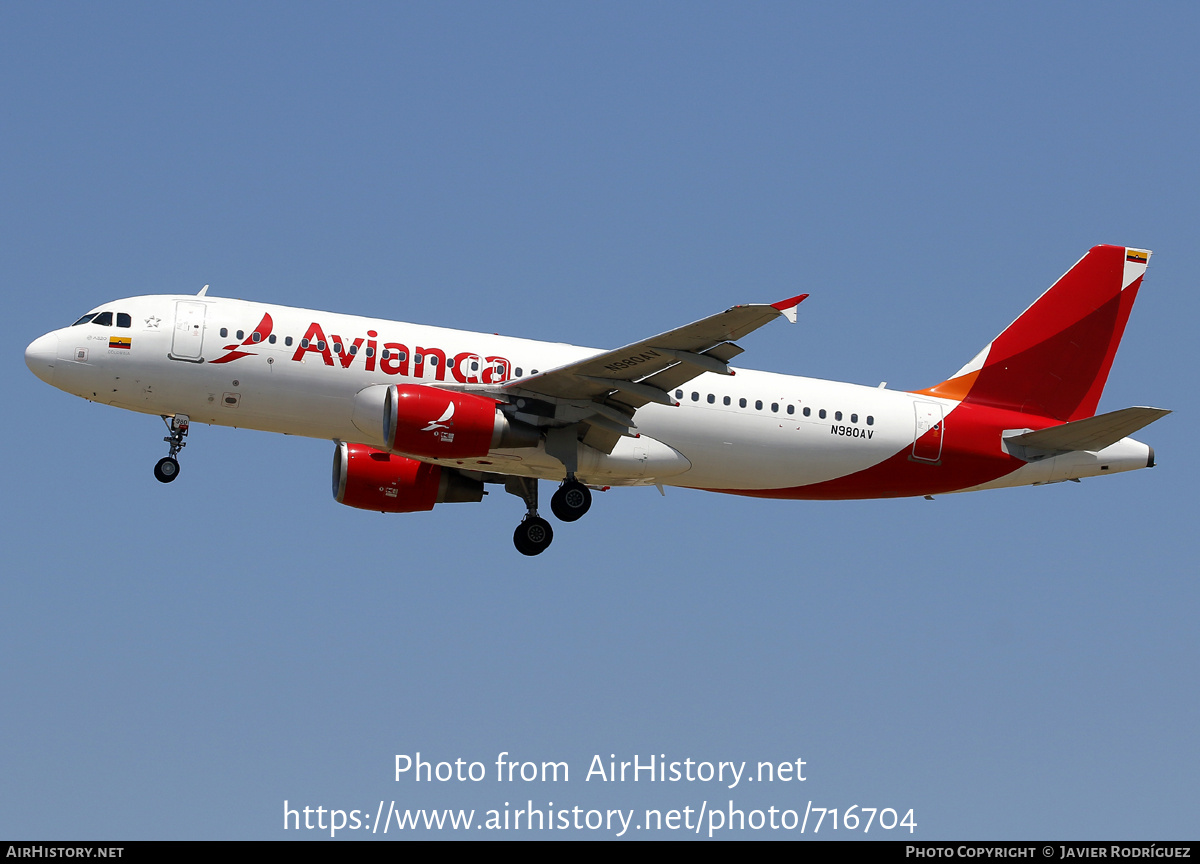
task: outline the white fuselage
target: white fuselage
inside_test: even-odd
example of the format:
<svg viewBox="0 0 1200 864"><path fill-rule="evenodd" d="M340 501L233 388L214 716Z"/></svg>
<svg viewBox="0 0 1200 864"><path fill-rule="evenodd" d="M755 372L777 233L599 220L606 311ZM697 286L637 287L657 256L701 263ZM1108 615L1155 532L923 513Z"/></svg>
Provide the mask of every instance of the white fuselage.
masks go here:
<svg viewBox="0 0 1200 864"><path fill-rule="evenodd" d="M30 346L26 360L48 383L86 399L149 414L190 416L191 421L382 446L382 429L363 413L364 391L374 385L500 383L601 353L596 349L213 297L166 295L130 298L105 304L96 311L113 313L113 325L85 323L51 332ZM614 485L660 484L749 493L809 486L862 472L912 448L932 418L943 423L960 403L930 396L779 374L738 369L733 376L704 373L673 393L679 406L647 404L635 413L638 437L622 437L611 455L580 445L579 478L587 483ZM1148 448L1127 438L1100 454L1074 453L1030 465L1016 465L1002 477L974 487L1037 483L1146 466ZM541 447L492 451L484 458L443 461L459 469L561 480L564 466ZM914 454L937 465L942 453ZM945 444L952 447L954 424L950 421Z"/></svg>

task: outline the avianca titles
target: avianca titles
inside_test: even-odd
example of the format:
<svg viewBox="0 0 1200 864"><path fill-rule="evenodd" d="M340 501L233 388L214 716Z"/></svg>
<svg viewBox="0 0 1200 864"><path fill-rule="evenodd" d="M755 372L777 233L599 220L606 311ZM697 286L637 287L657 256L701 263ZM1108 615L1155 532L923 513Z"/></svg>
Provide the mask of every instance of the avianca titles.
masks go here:
<svg viewBox="0 0 1200 864"><path fill-rule="evenodd" d="M1169 411L1138 406L1096 415L1100 397L1151 253L1130 247L1096 246L954 376L927 389L905 392L743 369L730 364L744 350L734 343L780 316L794 321L804 294L773 304L743 305L612 351L207 296L207 287L197 295L142 296L105 303L72 324L35 339L24 352L27 365L43 381L85 399L164 418L169 452L153 469L160 482L173 482L192 421L333 440L333 491L337 502L366 510L401 513L429 510L439 503L481 501L487 484L497 484L524 501L526 514L513 535L518 551L533 556L548 548L554 532L538 510L538 480L557 482L550 509L560 521L577 521L591 506L592 490L623 486L676 486L767 498L834 499L918 496L1072 480L1154 466L1153 448L1127 437Z"/></svg>

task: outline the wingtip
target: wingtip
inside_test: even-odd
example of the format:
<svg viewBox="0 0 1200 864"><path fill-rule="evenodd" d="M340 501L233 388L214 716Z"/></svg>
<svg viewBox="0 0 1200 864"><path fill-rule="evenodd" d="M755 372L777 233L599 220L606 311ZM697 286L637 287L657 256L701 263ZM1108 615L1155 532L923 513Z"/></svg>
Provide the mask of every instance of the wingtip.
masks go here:
<svg viewBox="0 0 1200 864"><path fill-rule="evenodd" d="M805 293L770 305L787 317L790 322L795 323L797 320L797 306L806 299L809 295Z"/></svg>

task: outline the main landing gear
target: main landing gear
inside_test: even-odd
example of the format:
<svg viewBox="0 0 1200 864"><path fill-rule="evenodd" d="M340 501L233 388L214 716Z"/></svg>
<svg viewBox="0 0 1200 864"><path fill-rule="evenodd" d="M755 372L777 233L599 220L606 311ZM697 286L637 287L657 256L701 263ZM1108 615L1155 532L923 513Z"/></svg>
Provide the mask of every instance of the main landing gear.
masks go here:
<svg viewBox="0 0 1200 864"><path fill-rule="evenodd" d="M505 484L506 491L523 499L528 512L514 532L514 544L520 553L527 556L536 556L549 547L553 539L553 530L550 523L538 515L538 497L537 480L530 478L508 477ZM590 490L572 475L568 477L551 498L551 510L558 519L565 522L573 522L582 517L591 506L592 496Z"/></svg>
<svg viewBox="0 0 1200 864"><path fill-rule="evenodd" d="M535 556L546 550L553 539L553 531L549 522L539 516L537 511L538 499L537 479L517 477L507 477L505 484L505 490L523 499L528 512L514 532L514 544L520 553L527 556Z"/></svg>
<svg viewBox="0 0 1200 864"><path fill-rule="evenodd" d="M590 490L571 475L568 477L554 494L551 500L551 509L553 513L561 522L572 522L577 520L587 513L591 505L592 499Z"/></svg>
<svg viewBox="0 0 1200 864"><path fill-rule="evenodd" d="M171 483L178 475L179 471L178 454L186 444L184 440L187 436L189 429L189 416L182 414L177 414L170 417L163 414L162 418L168 427L169 435L162 440L170 445L169 455L159 460L154 467L154 476L161 483Z"/></svg>
<svg viewBox="0 0 1200 864"><path fill-rule="evenodd" d="M528 514L517 527L514 533L514 544L520 553L527 556L534 556L540 554L549 546L553 539L553 531L549 522L535 514Z"/></svg>

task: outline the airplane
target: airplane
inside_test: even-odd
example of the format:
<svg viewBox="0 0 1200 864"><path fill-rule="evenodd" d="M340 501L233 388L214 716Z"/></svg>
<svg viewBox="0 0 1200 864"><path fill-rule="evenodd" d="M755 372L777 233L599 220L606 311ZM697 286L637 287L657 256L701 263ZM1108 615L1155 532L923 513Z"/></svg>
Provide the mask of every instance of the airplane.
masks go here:
<svg viewBox="0 0 1200 864"><path fill-rule="evenodd" d="M924 390L900 391L736 368L730 362L744 351L735 342L780 316L794 322L805 293L771 304L742 305L611 351L208 296L207 285L196 295L139 296L101 304L71 325L40 336L25 349L26 364L44 382L90 401L163 417L170 452L153 469L159 482L174 482L192 422L242 427L334 441L333 496L342 505L389 513L428 511L440 503L482 501L486 485L497 484L523 501L527 512L513 534L515 547L524 555L540 555L554 539L551 523L538 514L538 481L559 482L549 507L561 522L575 522L590 509L593 491L622 486L682 487L764 498L821 500L908 497L1067 481L1155 466L1153 448L1127 437L1170 411L1138 406L1094 414L1151 254L1133 247L1095 246L955 375Z"/></svg>

